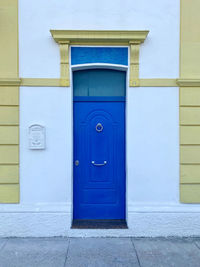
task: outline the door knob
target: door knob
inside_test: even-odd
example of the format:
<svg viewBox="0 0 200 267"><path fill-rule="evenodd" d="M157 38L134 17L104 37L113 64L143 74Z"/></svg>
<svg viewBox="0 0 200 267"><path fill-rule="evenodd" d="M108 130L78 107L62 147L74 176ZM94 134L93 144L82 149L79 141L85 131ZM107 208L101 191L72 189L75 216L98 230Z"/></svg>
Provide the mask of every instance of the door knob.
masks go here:
<svg viewBox="0 0 200 267"><path fill-rule="evenodd" d="M75 166L78 166L79 164L79 160L75 160Z"/></svg>

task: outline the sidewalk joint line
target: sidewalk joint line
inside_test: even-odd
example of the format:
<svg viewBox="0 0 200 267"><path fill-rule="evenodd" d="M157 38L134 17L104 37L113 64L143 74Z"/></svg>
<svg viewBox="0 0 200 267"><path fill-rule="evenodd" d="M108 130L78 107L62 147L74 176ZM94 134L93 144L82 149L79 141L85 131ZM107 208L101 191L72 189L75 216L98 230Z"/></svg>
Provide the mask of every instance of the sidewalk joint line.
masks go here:
<svg viewBox="0 0 200 267"><path fill-rule="evenodd" d="M66 266L68 256L70 243L70 237L68 240L68 247L66 253L65 262L64 263L64 267Z"/></svg>
<svg viewBox="0 0 200 267"><path fill-rule="evenodd" d="M8 238L6 238L5 241L0 248L0 251L2 251L5 247L8 242Z"/></svg>
<svg viewBox="0 0 200 267"><path fill-rule="evenodd" d="M200 250L200 248L196 242L196 240L194 243L199 250Z"/></svg>
<svg viewBox="0 0 200 267"><path fill-rule="evenodd" d="M131 242L135 252L139 266L140 267L141 267L140 261L139 258L135 245L132 237L131 238Z"/></svg>

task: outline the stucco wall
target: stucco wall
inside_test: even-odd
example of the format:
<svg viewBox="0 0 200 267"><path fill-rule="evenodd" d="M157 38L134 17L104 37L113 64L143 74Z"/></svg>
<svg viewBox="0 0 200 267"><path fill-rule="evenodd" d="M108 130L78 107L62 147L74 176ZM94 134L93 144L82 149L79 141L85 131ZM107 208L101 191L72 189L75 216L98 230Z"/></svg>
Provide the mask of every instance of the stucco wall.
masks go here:
<svg viewBox="0 0 200 267"><path fill-rule="evenodd" d="M148 204L152 203L163 204L179 203L179 150L178 145L179 141L178 110L178 88L164 88L159 87L153 88L148 87L144 88L129 88L127 99L127 168L128 180L128 198L130 202L142 202Z"/></svg>
<svg viewBox="0 0 200 267"><path fill-rule="evenodd" d="M99 2L94 1L67 1L31 1L19 0L19 25L20 77L59 77L59 48L52 38L49 29L112 29L141 30L146 29L150 30L148 38L141 47L140 60L140 78L178 78L179 66L179 1L147 1L149 0ZM43 88L21 87L21 139L21 176L21 202L62 202L71 201L71 182L72 176L71 172L72 154L72 109L71 88ZM178 202L178 88L129 88L127 92L127 167L129 200L136 202ZM28 126L33 123L41 123L47 127L47 149L43 151L28 151L28 139L27 132Z"/></svg>
<svg viewBox="0 0 200 267"><path fill-rule="evenodd" d="M150 1L146 0L105 1L51 0L36 1L19 0L19 41L20 63L20 77L25 78L58 78L60 66L59 48L50 35L49 29L69 29L150 30L147 40L141 45L140 56L140 78L177 78L179 74L179 0ZM176 216L176 212L194 211L198 213L200 209L198 205L187 206L179 204L179 119L178 88L156 87L140 87L127 89L127 215L130 231L126 235L136 234L145 235L159 235L182 234L185 228L181 231L176 228L172 229L171 225L176 221L181 224L180 214ZM19 223L23 220L18 213L27 211L27 223L31 220L32 212L38 211L45 214L49 232L38 225L43 215L34 215L35 229L30 233L37 236L48 235L71 234L66 232L63 222L66 218L66 230L70 227L72 204L72 97L72 88L40 87L20 87L20 188L21 204L6 206L11 212L16 211L16 219ZM32 151L28 149L28 127L35 122L46 126L46 136L47 148L43 151ZM163 219L168 221L172 231L165 227L157 231L157 227ZM151 227L151 231L145 228L155 217L155 232ZM162 218L156 217L152 212L159 214L166 211L170 213ZM19 235L28 235L27 227ZM58 213L62 214L52 219L52 213ZM0 205L0 210L5 212L5 206ZM139 216L139 212L150 214ZM139 228L134 230L134 225ZM115 233L120 235L120 231Z"/></svg>
<svg viewBox="0 0 200 267"><path fill-rule="evenodd" d="M20 75L24 77L59 77L59 50L52 38L49 31L51 29L76 29L83 30L87 29L100 30L150 30L148 38L141 47L140 62L141 60L140 74L141 78L177 78L179 74L179 0L164 0L160 1L156 0L149 1L147 0L123 0L108 1L104 0L100 1L86 0L87 1L72 0L64 1L50 0L36 1L19 0L19 15L20 53Z"/></svg>

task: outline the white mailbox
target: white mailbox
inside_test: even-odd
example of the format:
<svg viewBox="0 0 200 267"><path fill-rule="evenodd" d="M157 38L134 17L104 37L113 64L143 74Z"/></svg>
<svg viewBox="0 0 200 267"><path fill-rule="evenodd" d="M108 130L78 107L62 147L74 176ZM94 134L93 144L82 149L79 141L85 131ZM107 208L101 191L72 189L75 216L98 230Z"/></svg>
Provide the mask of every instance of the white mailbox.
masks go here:
<svg viewBox="0 0 200 267"><path fill-rule="evenodd" d="M36 124L29 126L29 149L45 149L45 127L37 124Z"/></svg>

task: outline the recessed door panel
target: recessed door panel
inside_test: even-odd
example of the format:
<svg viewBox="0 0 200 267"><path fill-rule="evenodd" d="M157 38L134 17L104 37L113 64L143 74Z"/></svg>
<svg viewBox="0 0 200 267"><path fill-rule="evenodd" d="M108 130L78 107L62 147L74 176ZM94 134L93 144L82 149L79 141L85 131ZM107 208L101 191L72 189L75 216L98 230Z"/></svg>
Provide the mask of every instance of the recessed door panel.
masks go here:
<svg viewBox="0 0 200 267"><path fill-rule="evenodd" d="M125 125L124 121L125 111L125 102L74 102L74 133L74 162L78 159L79 163L78 167L74 164L74 219L125 219Z"/></svg>

